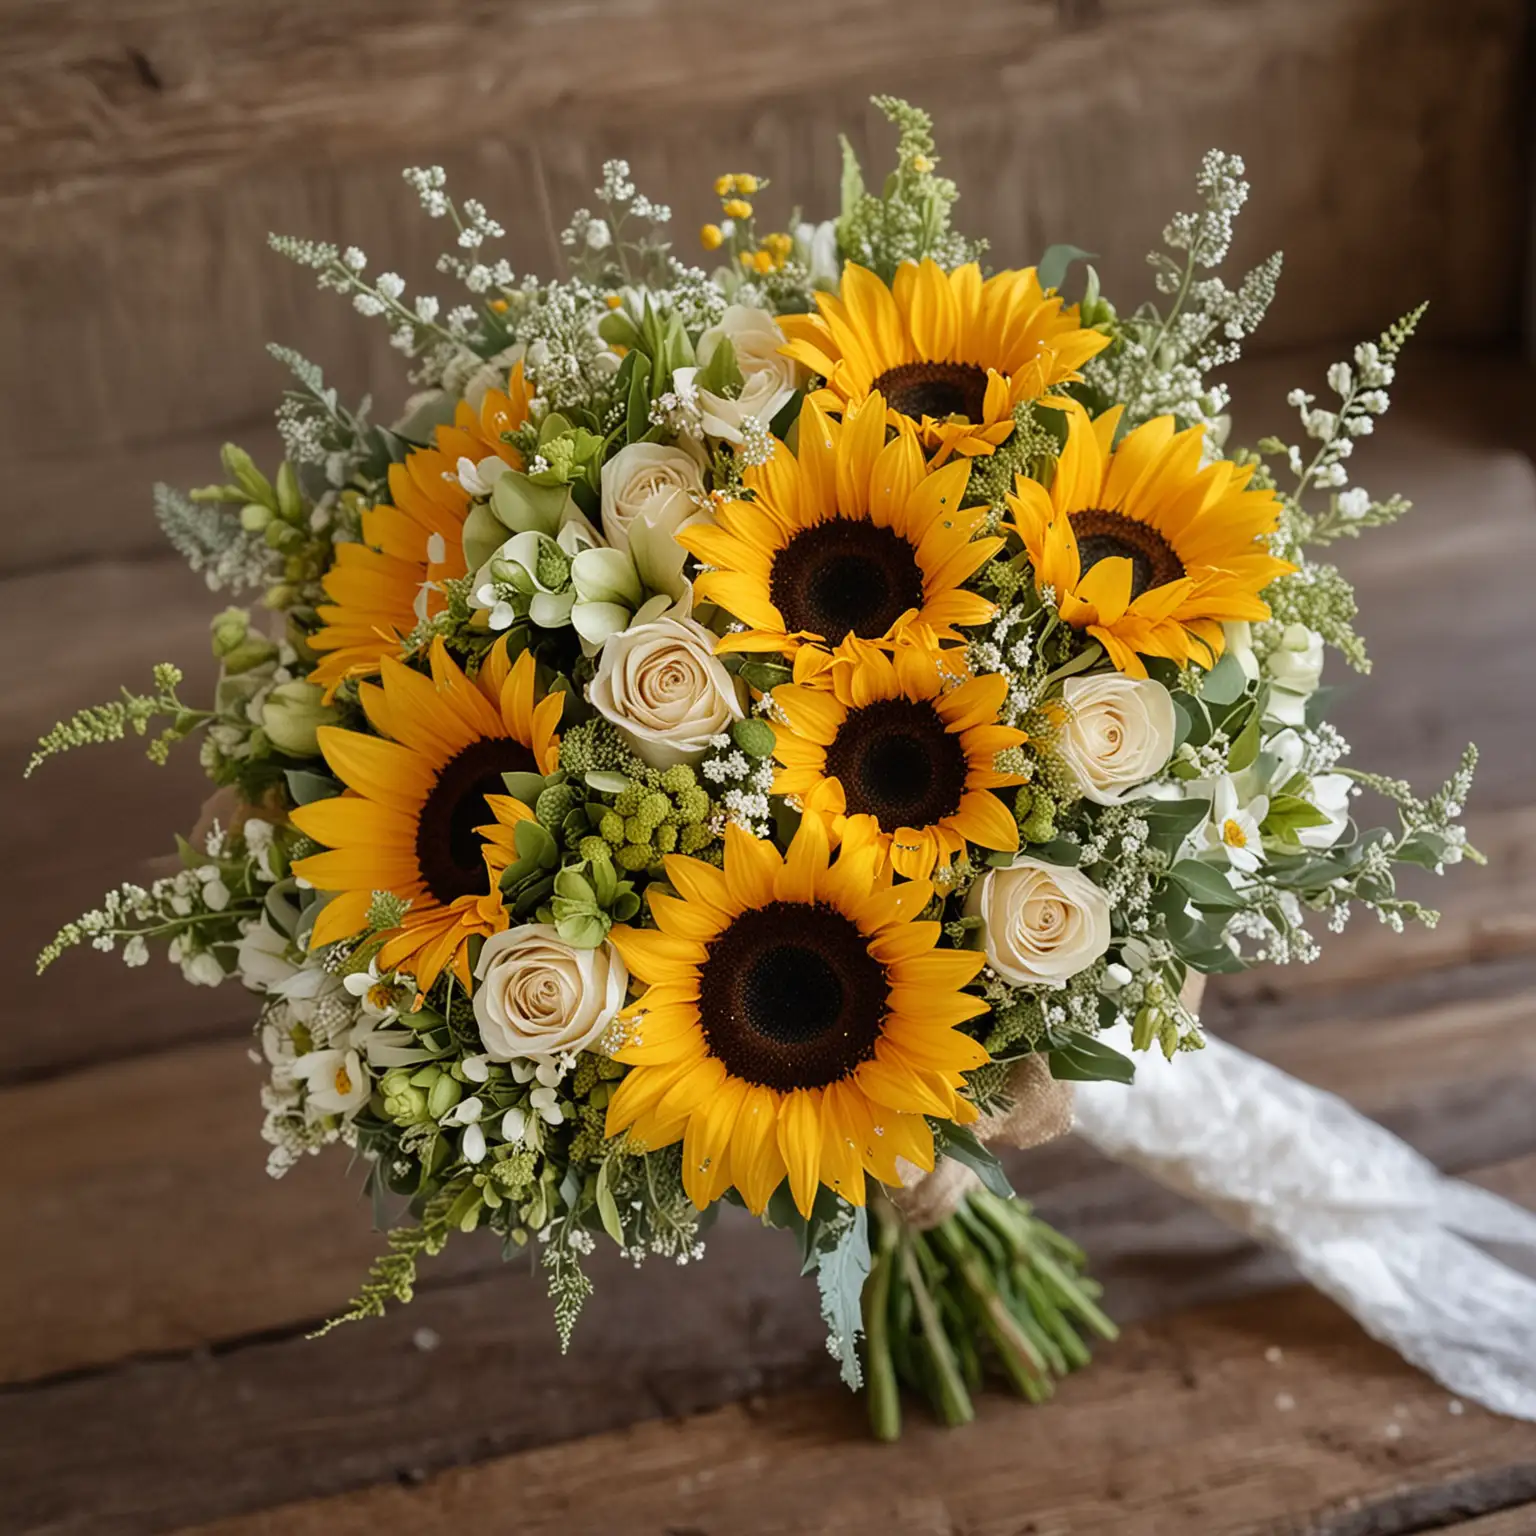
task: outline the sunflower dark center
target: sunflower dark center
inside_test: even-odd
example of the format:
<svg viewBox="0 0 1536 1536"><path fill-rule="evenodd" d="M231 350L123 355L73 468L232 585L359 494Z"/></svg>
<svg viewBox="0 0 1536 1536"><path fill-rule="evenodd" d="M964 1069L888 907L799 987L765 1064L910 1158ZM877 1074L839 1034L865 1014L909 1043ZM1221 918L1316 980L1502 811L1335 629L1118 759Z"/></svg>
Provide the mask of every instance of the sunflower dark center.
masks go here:
<svg viewBox="0 0 1536 1536"><path fill-rule="evenodd" d="M926 416L939 420L953 416L977 423L984 419L984 404L988 380L987 371L975 364L944 362L918 362L900 365L879 375L871 386L898 412L918 420Z"/></svg>
<svg viewBox="0 0 1536 1536"><path fill-rule="evenodd" d="M444 906L465 895L484 893L488 887L481 840L474 829L496 820L487 802L488 795L506 795L503 773L538 771L532 752L514 739L490 738L474 742L443 766L418 818L416 853L420 873L432 897Z"/></svg>
<svg viewBox="0 0 1536 1536"><path fill-rule="evenodd" d="M850 710L827 752L826 774L842 783L848 813L875 815L882 832L891 833L902 827L924 828L959 810L969 766L959 737L946 731L943 720L929 701L893 699Z"/></svg>
<svg viewBox="0 0 1536 1536"><path fill-rule="evenodd" d="M1086 573L1100 561L1112 558L1130 559L1132 569L1131 600L1149 590L1180 579L1185 573L1183 565L1170 543L1153 527L1119 513L1100 509L1090 509L1070 514L1070 522L1078 543L1082 574Z"/></svg>
<svg viewBox="0 0 1536 1536"><path fill-rule="evenodd" d="M882 637L905 611L923 606L923 577L911 544L892 529L854 518L833 518L796 533L774 559L769 593L790 631L807 631L839 644L850 632L861 638Z"/></svg>
<svg viewBox="0 0 1536 1536"><path fill-rule="evenodd" d="M888 983L884 967L869 954L867 942L853 922L826 904L776 902L742 913L709 945L709 957L700 969L699 1016L711 1051L733 1076L782 1091L824 1086L844 1077L872 1055L885 1018Z"/></svg>

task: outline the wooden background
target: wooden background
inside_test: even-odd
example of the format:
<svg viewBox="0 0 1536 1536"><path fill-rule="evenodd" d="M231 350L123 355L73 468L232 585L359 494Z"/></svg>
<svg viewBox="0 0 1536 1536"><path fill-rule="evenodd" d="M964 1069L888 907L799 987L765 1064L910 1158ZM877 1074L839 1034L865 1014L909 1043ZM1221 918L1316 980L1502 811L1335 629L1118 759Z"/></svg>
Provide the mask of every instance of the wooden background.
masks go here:
<svg viewBox="0 0 1536 1536"><path fill-rule="evenodd" d="M268 448L278 372L261 351L268 338L299 344L349 392L374 391L386 412L403 392L382 332L264 249L268 228L339 240L429 286L440 229L416 215L399 165L438 162L507 224L513 263L549 271L556 228L614 152L675 209L685 246L719 169L756 169L818 217L833 209L839 127L877 168L890 144L865 99L894 90L933 109L965 222L1015 262L1062 238L1093 249L1118 300L1145 292L1142 258L1212 143L1244 152L1255 184L1234 260L1286 249L1286 275L1261 354L1232 372L1242 433L1290 429L1284 393L1424 297L1428 340L1410 351L1393 411L1356 461L1365 483L1419 503L1400 532L1346 551L1378 669L1341 713L1361 762L1438 783L1469 735L1486 750L1471 827L1492 863L1441 882L1442 926L1404 941L1361 923L1309 969L1222 979L1208 1005L1215 1029L1377 1115L1442 1164L1536 1205L1536 682L1536 488L1532 378L1515 350L1526 217L1527 17L1513 0L973 0L969 3L780 0L771 10L697 0L416 1L0 0L0 448L8 468L0 618L11 668L0 701L0 760L18 772L29 743L60 714L173 657L204 679L209 594L163 550L148 511L149 482L209 479L225 436ZM191 757L156 771L127 747L60 761L6 797L0 1117L11 1157L0 1190L0 1530L70 1532L407 1530L981 1533L1530 1533L1536 1530L1536 1430L1456 1405L1214 1220L1070 1141L1019 1160L1019 1185L1091 1249L1128 1335L1044 1412L993 1397L968 1433L913 1426L901 1451L871 1446L822 1349L814 1299L775 1235L726 1219L703 1266L629 1273L605 1262L570 1359L559 1360L538 1281L471 1239L435 1263L413 1309L313 1344L303 1334L351 1292L376 1243L341 1158L309 1161L279 1186L264 1177L247 1000L82 953L34 983L29 957L60 923L165 847L200 795Z"/></svg>

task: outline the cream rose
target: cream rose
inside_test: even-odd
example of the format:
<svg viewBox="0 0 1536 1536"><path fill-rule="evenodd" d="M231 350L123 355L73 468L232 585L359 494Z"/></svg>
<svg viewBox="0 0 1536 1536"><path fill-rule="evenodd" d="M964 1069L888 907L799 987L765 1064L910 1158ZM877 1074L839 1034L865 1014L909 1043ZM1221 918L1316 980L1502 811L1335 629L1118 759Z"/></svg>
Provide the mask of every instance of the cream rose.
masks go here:
<svg viewBox="0 0 1536 1536"><path fill-rule="evenodd" d="M1056 741L1057 754L1069 769L1084 797L1099 805L1117 804L1164 768L1174 748L1176 715L1169 691L1153 679L1133 679L1116 673L1069 678L1063 686L1063 699L1070 714Z"/></svg>
<svg viewBox="0 0 1536 1536"><path fill-rule="evenodd" d="M991 870L971 888L966 904L966 914L983 920L987 961L1000 976L1016 985L1059 986L1106 953L1111 939L1109 903L1103 892L1078 870L1024 858L1008 868Z"/></svg>
<svg viewBox="0 0 1536 1536"><path fill-rule="evenodd" d="M637 625L608 638L602 647L588 699L603 716L617 726L639 756L653 767L662 769L703 758L710 739L744 716L739 684L714 654L715 636L694 620L668 617Z"/></svg>
<svg viewBox="0 0 1536 1536"><path fill-rule="evenodd" d="M545 1059L593 1047L625 1000L629 972L616 949L606 941L596 949L577 949L563 940L553 925L533 923L500 932L486 939L475 972L480 984L474 996L474 1009L485 1053L493 1060Z"/></svg>
<svg viewBox="0 0 1536 1536"><path fill-rule="evenodd" d="M601 517L604 536L613 548L629 552L631 524L645 524L672 536L685 523L698 516L705 489L699 465L691 455L682 449L649 443L628 444L603 465L601 472Z"/></svg>
<svg viewBox="0 0 1536 1536"><path fill-rule="evenodd" d="M709 437L741 444L743 419L753 417L766 429L804 381L802 367L780 352L787 340L770 313L750 306L732 305L726 309L720 323L702 333L697 350L700 365L705 368L716 349L726 340L732 345L743 382L739 395L733 400L699 388L698 395L704 430ZM697 369L681 369L676 371L676 383L684 390L696 383Z"/></svg>

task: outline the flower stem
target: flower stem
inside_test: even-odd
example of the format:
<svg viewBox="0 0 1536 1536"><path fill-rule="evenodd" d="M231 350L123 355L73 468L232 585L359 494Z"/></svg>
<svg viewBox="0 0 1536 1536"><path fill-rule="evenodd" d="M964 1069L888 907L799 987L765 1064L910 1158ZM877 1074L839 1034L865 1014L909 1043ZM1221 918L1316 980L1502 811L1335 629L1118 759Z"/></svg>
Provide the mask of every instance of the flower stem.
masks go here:
<svg viewBox="0 0 1536 1536"><path fill-rule="evenodd" d="M874 1210L878 1226L877 1247L862 1297L866 1346L866 1398L872 1431L879 1440L894 1441L901 1435L901 1412L896 1372L891 1353L888 1327L893 1279L897 1271L896 1255L901 1236L900 1219L877 1200Z"/></svg>

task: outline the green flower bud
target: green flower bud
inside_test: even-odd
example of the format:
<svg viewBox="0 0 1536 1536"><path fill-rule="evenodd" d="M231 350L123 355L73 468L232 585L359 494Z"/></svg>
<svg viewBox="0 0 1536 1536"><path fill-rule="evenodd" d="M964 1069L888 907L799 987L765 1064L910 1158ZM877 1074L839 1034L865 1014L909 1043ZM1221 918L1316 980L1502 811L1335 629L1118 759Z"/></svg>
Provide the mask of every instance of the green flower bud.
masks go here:
<svg viewBox="0 0 1536 1536"><path fill-rule="evenodd" d="M652 835L652 843L658 853L663 854L673 852L676 848L678 840L678 830L675 826L663 824L655 829Z"/></svg>
<svg viewBox="0 0 1536 1536"><path fill-rule="evenodd" d="M562 783L547 786L538 796L534 808L536 819L545 826L551 828L558 827L577 802L577 793L570 785Z"/></svg>
<svg viewBox="0 0 1536 1536"><path fill-rule="evenodd" d="M691 854L713 842L713 834L705 824L690 824L682 827L678 835L678 850L685 854Z"/></svg>
<svg viewBox="0 0 1536 1536"><path fill-rule="evenodd" d="M772 755L775 744L775 736L772 726L765 720L758 718L749 718L736 721L731 728L731 736L737 747L748 756L761 759Z"/></svg>
<svg viewBox="0 0 1536 1536"><path fill-rule="evenodd" d="M605 861L610 859L610 845L601 836L589 835L580 839L577 845L577 851L583 859L591 863L596 863L601 860Z"/></svg>
<svg viewBox="0 0 1536 1536"><path fill-rule="evenodd" d="M281 751L293 757L314 757L319 753L317 734L318 727L334 723L338 717L334 709L323 702L324 690L318 685L302 680L294 680L274 687L261 707L262 727L271 741Z"/></svg>
<svg viewBox="0 0 1536 1536"><path fill-rule="evenodd" d="M621 844L625 838L625 825L623 817L615 810L604 811L599 824L599 833L606 842L613 845Z"/></svg>
<svg viewBox="0 0 1536 1536"><path fill-rule="evenodd" d="M648 843L654 824L636 813L624 819L624 834L627 841L634 844Z"/></svg>
<svg viewBox="0 0 1536 1536"><path fill-rule="evenodd" d="M644 796L635 814L638 819L652 827L659 825L670 813L671 805L666 796L659 792L650 792Z"/></svg>
<svg viewBox="0 0 1536 1536"><path fill-rule="evenodd" d="M240 522L243 529L248 532L262 532L268 525L272 518L271 510L255 502L244 505L240 513Z"/></svg>
<svg viewBox="0 0 1536 1536"><path fill-rule="evenodd" d="M430 1117L435 1120L439 1120L458 1103L463 1094L463 1086L451 1076L444 1074L437 1079L430 1089L427 1106Z"/></svg>
<svg viewBox="0 0 1536 1536"><path fill-rule="evenodd" d="M646 869L654 861L655 855L653 849L648 844L629 843L617 850L616 861L620 868L630 872L636 872Z"/></svg>
<svg viewBox="0 0 1536 1536"><path fill-rule="evenodd" d="M214 657L222 659L241 645L249 634L249 615L246 610L231 606L215 616L211 623L211 640Z"/></svg>
<svg viewBox="0 0 1536 1536"><path fill-rule="evenodd" d="M678 795L697 787L697 777L692 767L687 764L677 764L665 771L661 776L661 785L664 790L673 795Z"/></svg>
<svg viewBox="0 0 1536 1536"><path fill-rule="evenodd" d="M379 1088L384 1115L402 1127L420 1123L428 1118L428 1095L419 1088L411 1084L409 1070L394 1069L384 1075Z"/></svg>

